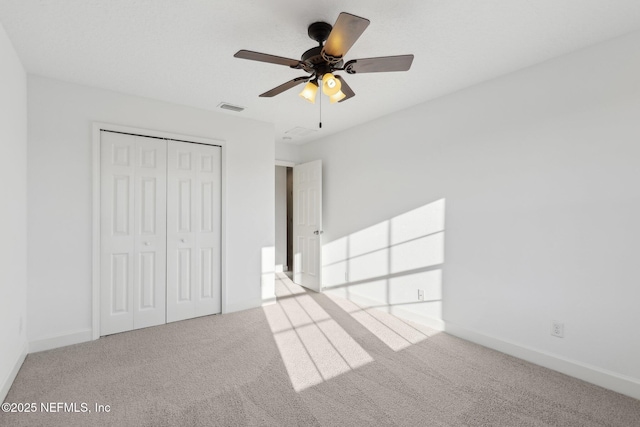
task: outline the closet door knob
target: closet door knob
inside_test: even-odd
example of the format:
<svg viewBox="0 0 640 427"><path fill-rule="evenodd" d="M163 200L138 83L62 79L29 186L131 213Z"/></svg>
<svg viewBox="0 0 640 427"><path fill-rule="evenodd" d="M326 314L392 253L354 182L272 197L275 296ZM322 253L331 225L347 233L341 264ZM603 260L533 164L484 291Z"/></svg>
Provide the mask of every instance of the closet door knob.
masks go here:
<svg viewBox="0 0 640 427"><path fill-rule="evenodd" d="M145 242L144 244L145 246L149 246L150 244L150 242Z"/></svg>
<svg viewBox="0 0 640 427"><path fill-rule="evenodd" d="M184 238L182 239L180 239L182 243L185 243L186 241Z"/></svg>

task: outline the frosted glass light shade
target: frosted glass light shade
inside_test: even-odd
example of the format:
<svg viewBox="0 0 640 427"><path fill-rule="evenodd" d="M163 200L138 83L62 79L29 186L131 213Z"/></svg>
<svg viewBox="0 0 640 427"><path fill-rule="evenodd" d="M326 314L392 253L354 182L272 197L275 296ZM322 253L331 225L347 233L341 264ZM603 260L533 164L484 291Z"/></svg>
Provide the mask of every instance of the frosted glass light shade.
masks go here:
<svg viewBox="0 0 640 427"><path fill-rule="evenodd" d="M341 87L341 82L331 73L327 73L322 76L323 86L323 93L329 96L334 95L340 91Z"/></svg>
<svg viewBox="0 0 640 427"><path fill-rule="evenodd" d="M307 82L305 86L299 95L303 98L309 102L313 104L315 103L315 100L318 89L318 85L316 83L309 81L311 82Z"/></svg>
<svg viewBox="0 0 640 427"><path fill-rule="evenodd" d="M346 97L346 95L340 90L335 94L330 96L330 103L332 104L338 102Z"/></svg>

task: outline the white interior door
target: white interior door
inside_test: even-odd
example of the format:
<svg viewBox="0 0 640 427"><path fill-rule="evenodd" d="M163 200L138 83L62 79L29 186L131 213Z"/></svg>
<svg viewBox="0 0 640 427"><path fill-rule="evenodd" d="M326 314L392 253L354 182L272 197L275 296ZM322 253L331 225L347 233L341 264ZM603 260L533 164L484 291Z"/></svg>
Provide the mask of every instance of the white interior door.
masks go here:
<svg viewBox="0 0 640 427"><path fill-rule="evenodd" d="M220 260L221 240L221 148L214 146L168 141L168 171L167 242L167 322L177 321L198 316L221 313L221 264Z"/></svg>
<svg viewBox="0 0 640 427"><path fill-rule="evenodd" d="M293 189L294 219L293 232L294 258L293 262L294 282L317 292L321 291L322 282L321 277L322 194L322 163L320 159L311 162L295 166L293 173Z"/></svg>
<svg viewBox="0 0 640 427"><path fill-rule="evenodd" d="M101 335L106 335L165 323L166 191L166 144L163 140L109 132L101 132Z"/></svg>

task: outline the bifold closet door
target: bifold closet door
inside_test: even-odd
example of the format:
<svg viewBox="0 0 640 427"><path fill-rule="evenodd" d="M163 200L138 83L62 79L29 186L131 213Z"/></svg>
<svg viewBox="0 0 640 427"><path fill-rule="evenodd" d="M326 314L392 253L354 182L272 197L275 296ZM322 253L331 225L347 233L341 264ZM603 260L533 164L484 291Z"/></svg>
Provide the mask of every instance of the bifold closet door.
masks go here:
<svg viewBox="0 0 640 427"><path fill-rule="evenodd" d="M167 175L166 144L165 140L101 131L101 333L105 335L166 323L165 297L166 283L166 179Z"/></svg>
<svg viewBox="0 0 640 427"><path fill-rule="evenodd" d="M167 242L167 322L177 321L198 316L221 313L221 147L168 141Z"/></svg>

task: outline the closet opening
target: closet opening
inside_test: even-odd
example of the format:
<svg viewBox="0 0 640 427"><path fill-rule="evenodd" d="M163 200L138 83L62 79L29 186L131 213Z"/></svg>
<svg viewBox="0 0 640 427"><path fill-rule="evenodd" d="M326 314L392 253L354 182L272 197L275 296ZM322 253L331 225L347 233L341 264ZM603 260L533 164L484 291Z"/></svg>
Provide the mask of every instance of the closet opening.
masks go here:
<svg viewBox="0 0 640 427"><path fill-rule="evenodd" d="M223 180L222 165L222 145L217 141L198 137L183 139L178 135L94 123L94 217L93 338L200 316L223 313L223 292L222 257L223 252L222 201Z"/></svg>

